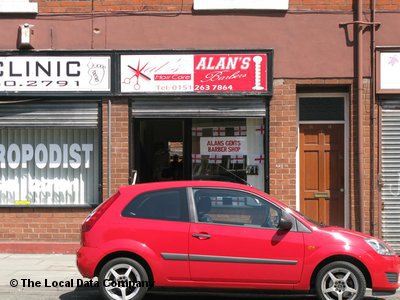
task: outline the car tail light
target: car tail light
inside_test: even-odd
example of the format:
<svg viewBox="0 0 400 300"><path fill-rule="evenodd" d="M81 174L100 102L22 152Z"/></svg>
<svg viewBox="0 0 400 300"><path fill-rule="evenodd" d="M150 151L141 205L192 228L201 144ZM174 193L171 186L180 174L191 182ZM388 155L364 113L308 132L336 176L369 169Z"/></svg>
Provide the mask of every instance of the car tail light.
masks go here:
<svg viewBox="0 0 400 300"><path fill-rule="evenodd" d="M94 209L86 218L83 223L81 228L81 232L84 233L90 231L91 229L94 225L100 218L105 212L119 196L119 192L118 192L112 196L107 200Z"/></svg>

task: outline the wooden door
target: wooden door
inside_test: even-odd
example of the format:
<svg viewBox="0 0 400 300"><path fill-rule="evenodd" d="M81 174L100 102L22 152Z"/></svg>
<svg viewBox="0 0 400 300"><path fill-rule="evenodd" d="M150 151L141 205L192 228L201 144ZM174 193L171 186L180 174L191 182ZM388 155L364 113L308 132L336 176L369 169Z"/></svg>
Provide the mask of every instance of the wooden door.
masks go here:
<svg viewBox="0 0 400 300"><path fill-rule="evenodd" d="M320 223L328 225L344 226L344 124L302 124L300 127L300 209L303 214Z"/></svg>

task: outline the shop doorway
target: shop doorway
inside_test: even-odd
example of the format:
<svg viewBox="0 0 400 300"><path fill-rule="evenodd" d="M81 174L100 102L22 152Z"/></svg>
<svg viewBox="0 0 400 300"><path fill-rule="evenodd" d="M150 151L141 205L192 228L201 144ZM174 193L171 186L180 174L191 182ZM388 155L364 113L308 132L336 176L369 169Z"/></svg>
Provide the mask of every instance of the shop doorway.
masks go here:
<svg viewBox="0 0 400 300"><path fill-rule="evenodd" d="M347 139L346 112L345 104L346 95L323 95L312 94L299 96L299 147L298 151L299 165L298 177L299 181L299 208L302 213L321 224L345 227L347 223L346 196L348 192L347 178L348 174L345 167L347 159L347 154L344 146Z"/></svg>
<svg viewBox="0 0 400 300"><path fill-rule="evenodd" d="M132 169L136 171L138 183L159 181L196 179L203 180L214 180L234 182L251 185L263 190L265 183L264 179L266 161L265 154L265 118L236 118L167 118L163 119L151 118L133 118L133 140L134 148Z"/></svg>
<svg viewBox="0 0 400 300"><path fill-rule="evenodd" d="M301 205L300 210L312 219L320 223L328 225L344 226L344 149L343 145L344 137L344 124L302 124L300 128L300 180L301 186L300 191Z"/></svg>
<svg viewBox="0 0 400 300"><path fill-rule="evenodd" d="M185 141L185 125L187 122L183 119L136 119L134 122L134 136L135 144L134 167L137 173L137 182L147 182L188 179L187 163L185 160L185 152L187 145Z"/></svg>

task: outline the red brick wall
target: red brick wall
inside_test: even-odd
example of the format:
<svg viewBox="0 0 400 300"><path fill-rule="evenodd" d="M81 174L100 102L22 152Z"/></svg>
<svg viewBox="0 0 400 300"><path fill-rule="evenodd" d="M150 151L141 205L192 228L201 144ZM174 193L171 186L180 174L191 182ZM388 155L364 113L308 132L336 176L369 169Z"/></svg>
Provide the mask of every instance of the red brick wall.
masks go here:
<svg viewBox="0 0 400 300"><path fill-rule="evenodd" d="M21 242L25 241L36 242L48 241L55 242L70 242L79 243L80 235L80 226L82 222L91 210L90 208L0 208L0 241L17 241Z"/></svg>
<svg viewBox="0 0 400 300"><path fill-rule="evenodd" d="M297 135L296 112L296 80L276 79L273 84L274 95L270 103L270 194L290 206L296 208L296 155Z"/></svg>
<svg viewBox="0 0 400 300"><path fill-rule="evenodd" d="M96 12L119 11L131 11L135 12L150 11L185 12L192 11L193 0L110 0L106 1L102 0L94 0L93 2L89 0L62 1L58 0L41 0L33 1L30 2L38 2L40 13L62 13L66 12L70 13L79 12L92 12L92 10ZM352 10L354 5L358 2L354 0L290 0L290 5L289 10L293 11L300 10L321 10L325 11L332 10ZM376 0L376 8L379 10L396 10L400 9L400 0ZM370 0L364 0L364 9L370 9Z"/></svg>
<svg viewBox="0 0 400 300"><path fill-rule="evenodd" d="M108 122L108 100L103 101L103 180L103 198L107 199L109 194L113 194L117 191L119 186L129 184L129 120L128 101L126 100L112 100L111 103L111 162L110 166L111 174L111 185L108 184Z"/></svg>

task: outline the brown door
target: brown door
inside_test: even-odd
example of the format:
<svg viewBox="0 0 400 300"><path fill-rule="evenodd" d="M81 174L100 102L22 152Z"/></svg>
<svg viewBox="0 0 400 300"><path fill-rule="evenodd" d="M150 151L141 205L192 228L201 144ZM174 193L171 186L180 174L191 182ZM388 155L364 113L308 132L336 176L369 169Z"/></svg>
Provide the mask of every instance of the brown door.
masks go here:
<svg viewBox="0 0 400 300"><path fill-rule="evenodd" d="M302 124L300 127L300 209L303 214L320 223L328 225L344 226L344 124Z"/></svg>

